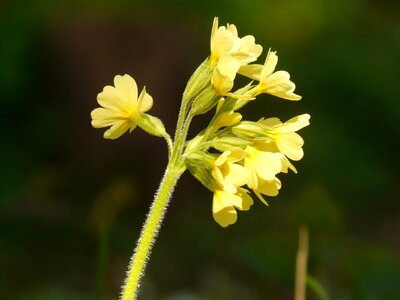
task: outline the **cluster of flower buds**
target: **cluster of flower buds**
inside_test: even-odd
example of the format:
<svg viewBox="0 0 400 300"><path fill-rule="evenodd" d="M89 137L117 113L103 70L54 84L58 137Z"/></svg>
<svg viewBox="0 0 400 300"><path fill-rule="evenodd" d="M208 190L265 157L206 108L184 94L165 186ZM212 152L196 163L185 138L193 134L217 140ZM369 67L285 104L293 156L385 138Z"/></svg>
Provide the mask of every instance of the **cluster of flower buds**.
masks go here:
<svg viewBox="0 0 400 300"><path fill-rule="evenodd" d="M190 124L193 117L215 109L215 113L207 127L191 140L186 142L178 158L184 160L185 168L214 194L212 208L215 221L223 227L235 223L237 219L237 210L248 210L253 203L251 191L264 203L268 205L263 195L276 197L281 187L281 181L276 177L280 172L287 173L289 169L297 173L290 160L299 161L303 156L303 139L295 132L308 125L310 117L308 114L299 115L283 123L277 118L263 118L256 122L250 121L242 121L242 116L238 110L261 94L268 94L284 99L296 101L302 97L294 93L295 85L290 79L289 73L285 71L275 71L278 60L276 52L269 50L263 65L254 63L262 53L262 46L256 44L254 36L248 35L240 38L235 25L218 26L218 18L215 17L211 34L211 54L197 69L190 79L184 92L180 111L186 124ZM138 97L136 82L128 75L114 77L115 87L107 86L98 96L98 101L102 108L95 109L92 113L92 125L97 128L112 126L104 134L105 138L115 139L127 131L132 131L137 125L149 133L170 139L159 119L145 113L152 107L153 99L144 89ZM250 83L241 88L235 88L235 80L237 73L250 79ZM176 138L186 140L186 134L177 134L174 143L180 142Z"/></svg>

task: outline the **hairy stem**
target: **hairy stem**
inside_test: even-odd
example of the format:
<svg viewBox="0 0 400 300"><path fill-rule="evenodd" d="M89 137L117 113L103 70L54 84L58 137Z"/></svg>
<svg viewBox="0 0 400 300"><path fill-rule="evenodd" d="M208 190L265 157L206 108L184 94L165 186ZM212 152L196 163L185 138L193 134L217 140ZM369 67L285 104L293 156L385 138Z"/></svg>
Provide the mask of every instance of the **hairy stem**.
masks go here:
<svg viewBox="0 0 400 300"><path fill-rule="evenodd" d="M146 263L150 255L151 249L156 237L174 188L179 178L185 169L169 164L162 180L158 191L155 197L138 241L137 246L132 257L124 287L122 293L121 300L129 300L136 299L139 285L141 277L143 276Z"/></svg>

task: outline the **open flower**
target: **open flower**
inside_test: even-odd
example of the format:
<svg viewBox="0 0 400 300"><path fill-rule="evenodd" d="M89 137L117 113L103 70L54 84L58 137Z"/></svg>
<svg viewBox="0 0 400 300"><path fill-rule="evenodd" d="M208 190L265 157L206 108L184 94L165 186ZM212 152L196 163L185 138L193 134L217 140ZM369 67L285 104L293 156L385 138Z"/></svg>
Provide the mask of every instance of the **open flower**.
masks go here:
<svg viewBox="0 0 400 300"><path fill-rule="evenodd" d="M274 72L276 66L278 61L278 57L275 51L269 51L266 58L264 65L255 64L251 65L246 65L242 66L238 72L243 75L259 82L254 91L255 96L264 93L270 94L284 99L291 100L300 100L301 96L294 94L295 84L290 80L290 76L288 72L284 71L278 71Z"/></svg>
<svg viewBox="0 0 400 300"><path fill-rule="evenodd" d="M223 96L228 95L232 88L234 84L234 80L238 71L240 67L239 61L231 56L227 55L222 57L215 68L214 67L213 73L211 78L211 82L216 93Z"/></svg>
<svg viewBox="0 0 400 300"><path fill-rule="evenodd" d="M142 113L150 110L153 104L153 99L146 91L144 87L138 98L138 91L136 82L130 75L118 75L114 77L114 86L106 86L101 93L98 94L97 99L98 102L102 107L94 109L91 113L92 121L91 123L94 128L101 128L111 126L109 129L104 132L104 138L111 139L115 139L119 137L127 131L131 132L136 127L138 122L142 119Z"/></svg>
<svg viewBox="0 0 400 300"><path fill-rule="evenodd" d="M246 146L246 156L244 160L244 166L248 172L249 176L247 184L251 189L256 190L258 189L261 183L260 179L265 182L274 181L276 175L282 171L282 160L283 154L278 152L273 152L261 151L251 146Z"/></svg>
<svg viewBox="0 0 400 300"><path fill-rule="evenodd" d="M237 214L236 209L243 210L241 211L249 210L253 202L252 198L248 195L248 191L245 189L239 188L235 194L229 193L222 189L217 188L214 192L212 210L214 219L220 226L225 227L235 223L237 219Z"/></svg>
<svg viewBox="0 0 400 300"><path fill-rule="evenodd" d="M261 178L259 178L258 187L256 191L256 195L258 192L265 195L270 196L277 196L280 188L281 188L281 183L279 179L275 177L271 180L264 180Z"/></svg>
<svg viewBox="0 0 400 300"><path fill-rule="evenodd" d="M234 149L231 151L226 151L223 153L215 160L213 169L212 169L211 173L218 187L223 190L229 193L233 194L237 192L237 188L246 184L247 182L247 173L245 168L241 165L236 162L242 161L246 154L243 150L239 149Z"/></svg>
<svg viewBox="0 0 400 300"><path fill-rule="evenodd" d="M227 95L233 87L235 77L240 67L255 61L262 52L262 46L255 43L255 38L251 34L239 39L238 33L234 24L227 24L227 26L222 26L218 27L218 18L214 18L210 42L210 47L211 53L210 58L211 64L214 69L211 81L214 88L219 95Z"/></svg>
<svg viewBox="0 0 400 300"><path fill-rule="evenodd" d="M277 196L281 187L281 183L279 179L275 177L271 180L265 180L260 177L258 179L258 186L255 190L254 188L253 191L260 200L268 207L268 203L263 196L263 195L272 196Z"/></svg>
<svg viewBox="0 0 400 300"><path fill-rule="evenodd" d="M216 66L220 58L221 57L228 54L234 46L238 43L239 39L237 30L235 25L231 24L227 24L227 26L222 26L218 27L218 19L219 18L215 17L213 23L210 42L210 47L211 53L210 57L212 66Z"/></svg>
<svg viewBox="0 0 400 300"><path fill-rule="evenodd" d="M309 124L310 114L304 114L295 117L283 123L277 118L271 118L259 121L262 124L267 126L271 128L271 130L266 131L267 136L272 139L275 144L279 150L289 158L296 161L300 160L304 154L302 147L304 143L304 141L300 135L295 132L303 128Z"/></svg>
<svg viewBox="0 0 400 300"><path fill-rule="evenodd" d="M223 98L218 102L216 110L216 115L213 120L211 124L212 128L211 132L213 133L217 131L219 129L223 127L229 127L234 125L238 123L242 119L242 115L239 113L235 112L232 110L228 110L224 109L221 113L221 108L223 107L225 103L225 99Z"/></svg>

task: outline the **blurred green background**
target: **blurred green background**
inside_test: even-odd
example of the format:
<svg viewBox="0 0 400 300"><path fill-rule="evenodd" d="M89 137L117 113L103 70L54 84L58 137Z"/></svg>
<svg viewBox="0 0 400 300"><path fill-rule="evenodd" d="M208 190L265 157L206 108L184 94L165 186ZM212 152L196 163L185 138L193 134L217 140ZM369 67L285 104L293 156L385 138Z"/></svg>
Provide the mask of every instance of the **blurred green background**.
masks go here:
<svg viewBox="0 0 400 300"><path fill-rule="evenodd" d="M311 125L300 132L305 140L305 158L295 164L300 173L280 176L284 185L279 196L271 199L269 208L257 201L249 212L239 213L238 223L226 229L221 228L212 220L211 209L212 194L186 173L180 180L149 263L139 299L191 300L210 299L292 299L299 225L306 224L310 231L309 273L323 285L332 299L400 299L400 190L399 186L400 104L399 98L400 60L400 9L398 1L359 0L209 1L53 1L49 0L21 1L3 1L0 5L0 99L1 103L0 192L0 299L116 299L135 243L166 164L166 148L163 141L137 130L115 141L103 140L102 131L90 127L90 111L97 106L96 95L119 74L130 74L155 98L152 114L162 118L170 134L174 130L181 94L190 75L209 53L209 37L213 16L219 16L221 24L232 23L238 27L240 36L252 33L265 50L271 47L279 54L278 68L289 71L303 100L295 103L264 95L243 110L245 118L255 120L264 116L277 116L284 120L302 113L311 113ZM204 118L194 123L193 133L206 125ZM318 299L311 290L308 299Z"/></svg>

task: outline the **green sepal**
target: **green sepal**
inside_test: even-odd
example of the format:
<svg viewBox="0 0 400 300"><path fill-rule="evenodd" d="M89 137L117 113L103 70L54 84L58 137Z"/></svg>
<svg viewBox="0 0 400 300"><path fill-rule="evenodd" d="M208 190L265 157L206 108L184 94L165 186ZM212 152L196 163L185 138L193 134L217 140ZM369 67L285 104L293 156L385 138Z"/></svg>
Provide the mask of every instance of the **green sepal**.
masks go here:
<svg viewBox="0 0 400 300"><path fill-rule="evenodd" d="M202 184L211 191L213 191L213 187L212 178L209 169L199 167L195 167L191 165L188 165L187 167L190 173Z"/></svg>
<svg viewBox="0 0 400 300"><path fill-rule="evenodd" d="M265 129L266 131L266 126L256 122L247 121L243 121L238 124L231 127L230 129L234 135L240 137L248 139L265 140L269 140L271 139L266 136Z"/></svg>
<svg viewBox="0 0 400 300"><path fill-rule="evenodd" d="M185 153L186 164L189 165L196 167L200 167L207 168L211 167L215 159L214 156L206 152L202 151L193 151L193 152L186 154Z"/></svg>
<svg viewBox="0 0 400 300"><path fill-rule="evenodd" d="M138 121L138 126L148 133L157 136L162 137L166 135L167 135L165 128L162 122L159 118L150 115L148 114L142 113L140 114L140 118Z"/></svg>
<svg viewBox="0 0 400 300"><path fill-rule="evenodd" d="M193 101L192 103L191 112L190 112L193 116L203 114L207 112L214 107L217 103L220 98L221 100L221 96L217 94L210 82L196 97Z"/></svg>
<svg viewBox="0 0 400 300"><path fill-rule="evenodd" d="M211 155L202 151L195 151L188 154L185 158L186 165L191 174L197 179L206 187L211 190L213 190L213 183L212 185L213 180L210 171L210 169L215 158Z"/></svg>
<svg viewBox="0 0 400 300"><path fill-rule="evenodd" d="M252 141L238 137L230 136L226 136L228 137L224 137L216 138L209 142L210 147L211 147L219 151L224 152L229 150L233 148L239 148L243 149L247 146L252 144Z"/></svg>
<svg viewBox="0 0 400 300"><path fill-rule="evenodd" d="M183 103L186 104L192 99L193 99L211 82L212 72L212 68L208 57L195 71L190 78L186 86L185 90L183 94Z"/></svg>

